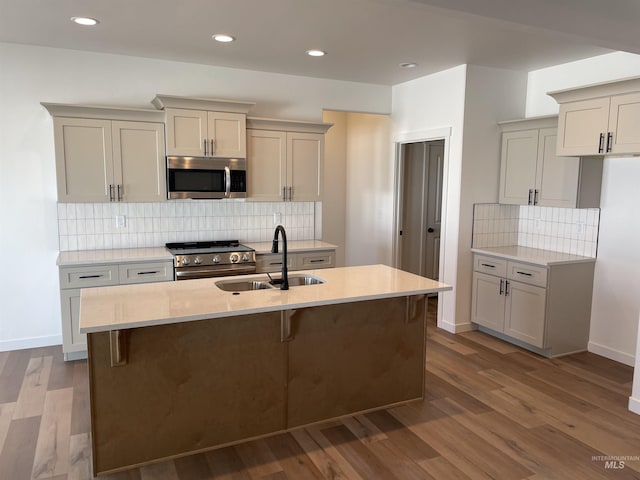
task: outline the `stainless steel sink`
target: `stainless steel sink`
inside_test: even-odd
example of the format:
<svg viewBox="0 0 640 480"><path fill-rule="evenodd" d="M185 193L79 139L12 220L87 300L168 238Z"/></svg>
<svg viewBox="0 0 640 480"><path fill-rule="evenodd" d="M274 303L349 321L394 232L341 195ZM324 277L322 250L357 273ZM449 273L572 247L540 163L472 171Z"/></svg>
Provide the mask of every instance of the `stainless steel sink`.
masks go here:
<svg viewBox="0 0 640 480"><path fill-rule="evenodd" d="M238 292L260 290L269 289L273 288L270 284L264 281L256 280L228 280L224 281L220 281L214 284L223 291Z"/></svg>
<svg viewBox="0 0 640 480"><path fill-rule="evenodd" d="M289 275L288 281L290 287L296 286L309 285L315 285L324 283L324 281L318 278L310 276L304 275Z"/></svg>

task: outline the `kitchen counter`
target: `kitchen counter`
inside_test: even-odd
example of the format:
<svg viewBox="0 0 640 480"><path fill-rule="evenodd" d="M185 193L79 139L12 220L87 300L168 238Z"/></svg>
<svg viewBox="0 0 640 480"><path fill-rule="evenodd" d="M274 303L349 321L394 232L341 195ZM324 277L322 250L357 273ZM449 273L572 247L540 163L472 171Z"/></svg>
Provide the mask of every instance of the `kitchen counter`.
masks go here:
<svg viewBox="0 0 640 480"><path fill-rule="evenodd" d="M59 253L56 264L60 266L89 265L94 264L117 263L139 262L152 261L172 261L174 256L164 247L151 247L149 248L112 249L98 250L63 251Z"/></svg>
<svg viewBox="0 0 640 480"><path fill-rule="evenodd" d="M294 253L297 252L301 252L317 250L335 250L338 246L318 240L303 240L299 241L287 241L288 252ZM271 254L272 242L248 242L243 244L248 246L256 251L256 254Z"/></svg>
<svg viewBox="0 0 640 480"><path fill-rule="evenodd" d="M302 271L291 275L309 274L323 280L323 284L291 287L287 292L276 288L243 292L238 295L217 288L214 283L227 280L237 280L241 277L211 278L177 282L104 287L83 290L81 294L80 319L80 332L85 333L107 331L193 321L284 310L438 292L452 289L448 285L383 265L364 266ZM265 274L241 276L242 281L253 278L265 279Z"/></svg>
<svg viewBox="0 0 640 480"><path fill-rule="evenodd" d="M517 261L529 263L546 267L553 265L569 264L574 263L592 263L597 260L592 257L587 257L557 252L518 246L509 246L505 247L495 247L473 248L470 250L475 253L489 255Z"/></svg>

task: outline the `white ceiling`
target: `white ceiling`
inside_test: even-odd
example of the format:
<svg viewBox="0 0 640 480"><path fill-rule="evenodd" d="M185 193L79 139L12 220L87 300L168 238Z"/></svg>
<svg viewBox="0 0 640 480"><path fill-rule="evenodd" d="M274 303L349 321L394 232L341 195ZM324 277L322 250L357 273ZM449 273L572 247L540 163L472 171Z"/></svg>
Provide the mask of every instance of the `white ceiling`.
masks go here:
<svg viewBox="0 0 640 480"><path fill-rule="evenodd" d="M391 85L466 63L527 71L619 50L640 53L640 36L637 31L640 14L640 1L636 0L107 0L0 0L0 42L40 45L317 77ZM101 20L97 27L82 27L69 22L71 16L89 16ZM222 31L238 38L233 44L220 44L211 40L211 35ZM324 58L310 58L303 53L309 48L319 48L329 52ZM401 62L417 62L419 67L411 69L398 68Z"/></svg>

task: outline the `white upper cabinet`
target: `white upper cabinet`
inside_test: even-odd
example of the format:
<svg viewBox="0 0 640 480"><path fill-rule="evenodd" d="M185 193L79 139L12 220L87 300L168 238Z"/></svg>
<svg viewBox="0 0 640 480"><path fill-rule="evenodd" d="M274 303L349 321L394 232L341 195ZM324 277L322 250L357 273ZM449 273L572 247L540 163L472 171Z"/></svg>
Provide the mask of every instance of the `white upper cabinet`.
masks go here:
<svg viewBox="0 0 640 480"><path fill-rule="evenodd" d="M248 153L247 160L248 182L248 197L253 200L272 201L317 201L322 200L324 156L324 134L332 124L290 121L284 120L249 118L247 134Z"/></svg>
<svg viewBox="0 0 640 480"><path fill-rule="evenodd" d="M171 109L166 110L167 140L167 155L188 156L237 157L246 158L246 115L234 113L179 109Z"/></svg>
<svg viewBox="0 0 640 480"><path fill-rule="evenodd" d="M583 208L599 206L602 168L602 161L596 158L558 157L556 151L557 131L556 127L557 117L551 116L515 121L501 122L502 133L501 164L499 194L499 202L504 204L535 205L553 207L572 208L579 207Z"/></svg>
<svg viewBox="0 0 640 480"><path fill-rule="evenodd" d="M166 181L164 125L156 121L137 121L147 119L161 121L162 113L151 110L130 110L55 104L43 104L54 117L54 131L58 196L60 202L166 201Z"/></svg>
<svg viewBox="0 0 640 480"><path fill-rule="evenodd" d="M620 155L640 153L640 77L613 82L597 84L579 88L548 93L559 103L559 114L557 154L573 156L592 155Z"/></svg>
<svg viewBox="0 0 640 480"><path fill-rule="evenodd" d="M246 114L255 103L201 98L170 96L172 95L157 95L152 102L158 109L163 109L166 113L167 155L186 156L235 157L246 158Z"/></svg>

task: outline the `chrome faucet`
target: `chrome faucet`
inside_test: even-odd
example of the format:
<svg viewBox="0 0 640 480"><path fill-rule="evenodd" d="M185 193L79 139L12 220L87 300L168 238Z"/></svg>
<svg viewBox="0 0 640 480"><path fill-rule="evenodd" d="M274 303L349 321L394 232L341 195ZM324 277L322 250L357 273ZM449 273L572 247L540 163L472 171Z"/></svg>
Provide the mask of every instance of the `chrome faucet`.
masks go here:
<svg viewBox="0 0 640 480"><path fill-rule="evenodd" d="M288 278L287 259L287 242L285 229L282 225L278 225L275 230L274 235L272 246L271 253L278 253L278 233L282 236L283 247L282 270L281 279L273 281L274 284L280 284L280 290L288 290L289 288Z"/></svg>

